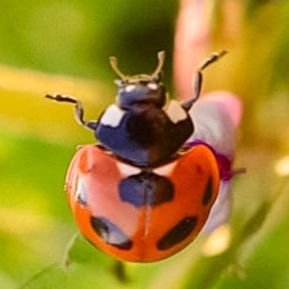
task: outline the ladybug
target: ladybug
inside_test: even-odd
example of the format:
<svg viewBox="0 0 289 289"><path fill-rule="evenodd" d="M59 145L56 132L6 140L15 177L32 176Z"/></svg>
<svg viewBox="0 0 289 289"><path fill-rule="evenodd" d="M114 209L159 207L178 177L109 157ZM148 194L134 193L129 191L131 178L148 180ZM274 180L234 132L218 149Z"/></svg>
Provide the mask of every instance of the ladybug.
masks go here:
<svg viewBox="0 0 289 289"><path fill-rule="evenodd" d="M80 230L87 240L103 251L121 260L136 262L153 262L169 257L182 249L194 240L205 224L220 189L222 174L218 158L213 148L208 144L199 140L193 143L188 141L194 133L195 125L191 113L193 105L199 98L202 81L202 70L225 54L225 51L213 54L200 67L197 73L194 97L182 103L172 100L168 102L166 89L160 79L165 56L163 51L158 53L158 65L153 74L125 75L119 70L115 56L110 58L111 66L119 77L116 83L118 87L116 102L105 109L96 122L84 120L84 112L81 102L73 97L58 94L45 96L59 102L68 102L75 105L76 118L79 123L94 132L99 144L84 145L75 153L68 170L65 186L70 207Z"/></svg>

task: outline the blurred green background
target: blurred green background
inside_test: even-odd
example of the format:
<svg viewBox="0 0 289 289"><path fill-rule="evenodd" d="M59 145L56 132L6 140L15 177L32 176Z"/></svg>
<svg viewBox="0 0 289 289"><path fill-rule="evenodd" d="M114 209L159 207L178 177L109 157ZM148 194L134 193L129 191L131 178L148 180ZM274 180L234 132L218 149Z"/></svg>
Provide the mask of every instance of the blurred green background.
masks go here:
<svg viewBox="0 0 289 289"><path fill-rule="evenodd" d="M115 88L112 82L115 76L108 64L108 56L117 55L121 66L128 73L149 72L155 67L156 50L166 49L165 80L173 96L172 64L174 28L178 7L178 1L130 1L110 0L12 1L2 0L0 4L1 17L0 22L0 172L0 289L29 288L45 289L124 288L144 289L181 288L213 288L218 289L235 288L289 289L289 283L289 216L288 177L275 173L276 163L289 153L289 55L289 1L236 0L240 19L232 17L229 27L225 22L222 10L224 1L214 1L213 17L211 22L212 50L225 48L230 51L221 73L221 81L215 82L213 72L206 71L205 90L222 89L229 90L239 95L244 103L245 111L239 136L236 167L246 167L248 172L235 178L233 191L234 201L231 221L232 241L227 250L218 255L208 256L203 254L202 248L207 239L203 236L178 255L156 264L126 264L128 282L121 281L113 260L93 248L80 237L69 249L70 240L77 230L67 205L63 189L64 178L68 164L78 144L95 142L93 136L74 122L71 106L52 103L43 97L46 93L57 91L79 97L85 106L88 118L94 119L114 98ZM63 260L68 252L71 265L66 269Z"/></svg>

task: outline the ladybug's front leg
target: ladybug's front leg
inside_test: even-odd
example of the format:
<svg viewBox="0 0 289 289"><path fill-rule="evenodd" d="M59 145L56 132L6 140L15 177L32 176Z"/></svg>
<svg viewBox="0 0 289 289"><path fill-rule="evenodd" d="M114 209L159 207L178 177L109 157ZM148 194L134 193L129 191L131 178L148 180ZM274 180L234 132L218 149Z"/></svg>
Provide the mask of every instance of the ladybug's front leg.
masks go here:
<svg viewBox="0 0 289 289"><path fill-rule="evenodd" d="M81 103L78 99L68 96L58 94L52 95L48 94L44 97L60 102L67 102L75 104L75 115L77 122L86 127L95 131L97 127L98 123L97 121L88 121L84 120L84 112L83 107Z"/></svg>
<svg viewBox="0 0 289 289"><path fill-rule="evenodd" d="M189 111L193 104L193 103L197 101L200 95L202 84L203 77L202 76L202 71L211 64L215 62L227 53L228 52L224 50L218 53L213 53L211 56L204 60L204 62L202 63L197 71L196 76L194 88L194 97L191 99L183 103L182 106L185 110Z"/></svg>

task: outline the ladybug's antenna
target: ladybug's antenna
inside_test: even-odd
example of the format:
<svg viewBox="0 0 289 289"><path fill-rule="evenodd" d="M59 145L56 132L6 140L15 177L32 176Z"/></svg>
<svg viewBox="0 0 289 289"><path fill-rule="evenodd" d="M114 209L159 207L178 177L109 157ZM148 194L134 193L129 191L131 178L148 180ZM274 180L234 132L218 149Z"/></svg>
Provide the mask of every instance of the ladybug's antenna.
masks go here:
<svg viewBox="0 0 289 289"><path fill-rule="evenodd" d="M165 59L165 51L159 51L157 55L158 59L158 63L157 67L154 72L150 75L144 75L146 74L141 75L137 75L140 76L145 77L149 79L156 79L160 73L163 67ZM120 78L122 81L126 81L130 79L133 79L133 77L128 76L122 73L118 67L118 62L116 57L115 56L111 56L109 59L111 67Z"/></svg>
<svg viewBox="0 0 289 289"><path fill-rule="evenodd" d="M151 75L152 79L157 78L161 71L163 67L165 59L165 51L159 51L157 55L158 59L158 65L154 72Z"/></svg>
<svg viewBox="0 0 289 289"><path fill-rule="evenodd" d="M118 67L118 62L116 57L114 56L112 56L108 59L110 60L110 64L112 68L120 78L122 81L126 81L128 77L122 73Z"/></svg>

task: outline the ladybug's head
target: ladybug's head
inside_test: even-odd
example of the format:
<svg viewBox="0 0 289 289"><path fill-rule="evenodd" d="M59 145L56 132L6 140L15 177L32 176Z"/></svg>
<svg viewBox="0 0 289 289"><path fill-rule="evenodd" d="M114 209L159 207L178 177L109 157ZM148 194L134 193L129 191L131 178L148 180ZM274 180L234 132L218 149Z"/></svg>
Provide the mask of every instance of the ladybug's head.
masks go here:
<svg viewBox="0 0 289 289"><path fill-rule="evenodd" d="M118 104L122 109L129 110L139 107L153 106L158 108L162 108L166 101L166 90L164 86L161 82L160 76L164 61L165 55L164 51L158 52L158 66L152 74L142 74L131 76L124 75L118 68L117 64L117 60L114 56L110 58L110 62L113 69L117 74L121 78L116 81L118 88L117 100Z"/></svg>

